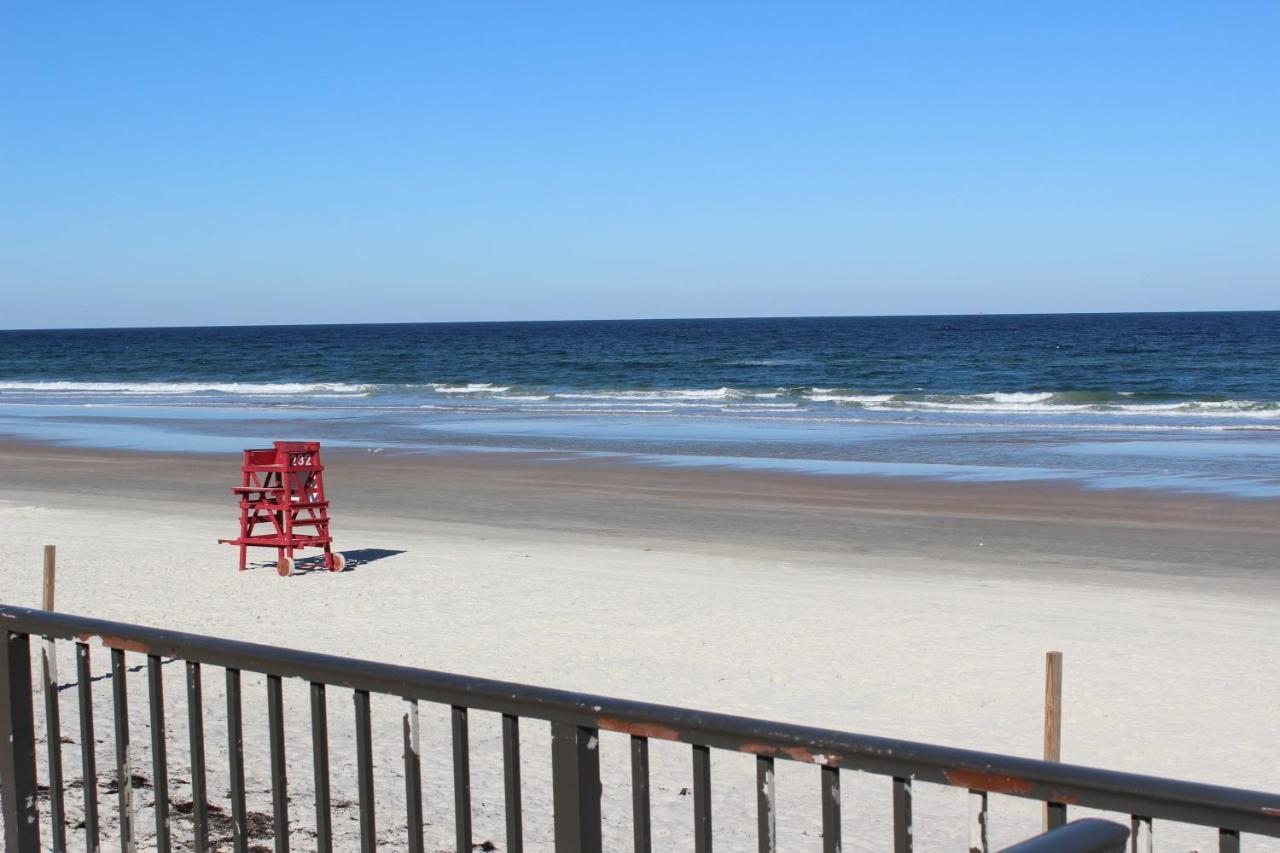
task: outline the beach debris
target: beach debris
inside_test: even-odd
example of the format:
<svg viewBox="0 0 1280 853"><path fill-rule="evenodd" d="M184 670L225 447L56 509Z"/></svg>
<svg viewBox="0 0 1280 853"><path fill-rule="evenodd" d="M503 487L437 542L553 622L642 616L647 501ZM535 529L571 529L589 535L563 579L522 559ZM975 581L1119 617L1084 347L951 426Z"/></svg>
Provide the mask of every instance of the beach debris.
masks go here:
<svg viewBox="0 0 1280 853"><path fill-rule="evenodd" d="M130 787L134 789L141 789L151 787L151 782L147 777L139 773L134 773L130 775ZM104 793L111 794L118 793L118 781L115 777L111 777L107 782L103 789Z"/></svg>
<svg viewBox="0 0 1280 853"><path fill-rule="evenodd" d="M233 841L235 832L235 822L232 814L214 802L206 802L210 836L213 843L218 848ZM263 840L272 838L274 829L273 816L269 813L249 810L246 815L247 836L249 840ZM180 820L193 819L195 807L194 801L178 800L171 803L170 807L174 817ZM252 844L247 849L251 851L261 849L269 852L272 848L259 844Z"/></svg>

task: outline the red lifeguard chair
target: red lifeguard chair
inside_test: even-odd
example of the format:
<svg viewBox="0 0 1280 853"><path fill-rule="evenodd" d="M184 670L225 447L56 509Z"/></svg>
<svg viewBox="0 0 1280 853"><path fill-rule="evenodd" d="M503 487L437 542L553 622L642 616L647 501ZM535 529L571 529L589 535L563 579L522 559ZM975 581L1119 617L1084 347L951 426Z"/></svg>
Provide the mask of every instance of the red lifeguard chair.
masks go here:
<svg viewBox="0 0 1280 853"><path fill-rule="evenodd" d="M321 548L324 553L324 565L331 572L341 571L345 565L344 556L332 550L328 511L329 503L325 495L319 442L276 441L271 449L244 449L241 486L231 489L239 498L240 518L239 538L218 540L239 547L239 570L246 570L247 550L250 546L277 549L277 573L287 577L294 570L294 551L303 548Z"/></svg>

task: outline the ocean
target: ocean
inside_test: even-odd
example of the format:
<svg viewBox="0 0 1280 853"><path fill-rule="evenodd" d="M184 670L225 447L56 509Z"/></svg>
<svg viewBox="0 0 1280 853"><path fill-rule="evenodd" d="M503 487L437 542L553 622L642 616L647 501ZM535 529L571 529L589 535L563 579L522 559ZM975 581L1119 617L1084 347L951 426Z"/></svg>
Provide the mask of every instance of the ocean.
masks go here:
<svg viewBox="0 0 1280 853"><path fill-rule="evenodd" d="M1280 498L1280 312L1242 312L473 323L0 331L0 433L85 446L220 452L280 438L317 438L330 444L427 452L550 451L564 458L620 457L647 464L754 467L826 474L866 474L968 480L1069 480L1090 488L1171 489L1260 498Z"/></svg>

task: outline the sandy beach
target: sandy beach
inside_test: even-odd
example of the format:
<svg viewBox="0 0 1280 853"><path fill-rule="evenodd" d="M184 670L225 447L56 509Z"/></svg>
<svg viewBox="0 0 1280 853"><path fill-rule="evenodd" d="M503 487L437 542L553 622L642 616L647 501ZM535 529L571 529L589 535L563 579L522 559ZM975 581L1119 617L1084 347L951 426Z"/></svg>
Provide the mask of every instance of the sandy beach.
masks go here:
<svg viewBox="0 0 1280 853"><path fill-rule="evenodd" d="M1064 760L1242 787L1273 788L1276 750L1270 731L1280 705L1280 681L1269 661L1280 637L1275 502L1020 484L969 484L602 464L535 454L406 455L333 452L326 458L337 540L353 567L340 575L309 571L281 579L266 562L237 575L233 549L216 544L236 523L228 489L237 474L236 456L104 452L9 442L0 447L0 584L6 604L39 605L41 545L59 546L58 609L113 619L536 684L1028 756L1039 753L1044 651L1066 653ZM654 744L654 821L661 849L685 849L692 839L687 748ZM716 840L727 851L753 847L753 765L741 755L714 756ZM447 709L422 706L429 849L446 849L453 835ZM477 839L503 844L499 722L476 714L472 735ZM404 827L398 701L377 700L379 835L395 850ZM847 848L882 850L890 838L888 781L850 773L844 789ZM816 770L795 765L778 773L782 849L817 849L820 829ZM295 844L305 848L313 822L305 684L286 690ZM524 735L526 837L531 849L550 849L549 749L545 726L527 725ZM925 787L916 795L920 849L956 849L965 833L963 792ZM605 846L625 849L631 833L625 740L603 738ZM250 808L270 812L263 686L249 678L246 691ZM224 703L220 673L204 675L212 796L226 805ZM355 800L349 700L335 692L330 705L335 800ZM166 667L175 801L188 795L182 673ZM993 845L1034 833L1036 805L997 796L993 802ZM110 681L97 684L99 771L111 767ZM148 764L144 674L129 683L138 761ZM1180 827L1158 838L1175 849L1207 849L1213 833ZM75 733L74 693L64 694L64 730ZM78 777L77 748L67 746L68 779ZM338 833L353 840L357 822L338 817ZM60 650L62 673L73 672L70 649ZM115 798L101 795L109 828Z"/></svg>

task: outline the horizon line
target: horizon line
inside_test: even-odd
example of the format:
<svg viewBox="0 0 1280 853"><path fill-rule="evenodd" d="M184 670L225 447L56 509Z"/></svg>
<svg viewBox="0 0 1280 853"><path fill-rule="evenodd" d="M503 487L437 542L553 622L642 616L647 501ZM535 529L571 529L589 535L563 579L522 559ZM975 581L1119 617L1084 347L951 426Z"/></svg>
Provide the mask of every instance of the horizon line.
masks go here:
<svg viewBox="0 0 1280 853"><path fill-rule="evenodd" d="M1 328L0 332L114 331L200 329L334 327L375 326L448 325L491 325L597 323L691 322L708 321L883 319L981 317L1115 316L1136 315L1280 313L1280 308L1268 309L1235 309L1115 311L1025 312L984 312L929 314L868 314L704 316L560 319L528 320L436 320L300 323L247 323L243 324L102 326Z"/></svg>

